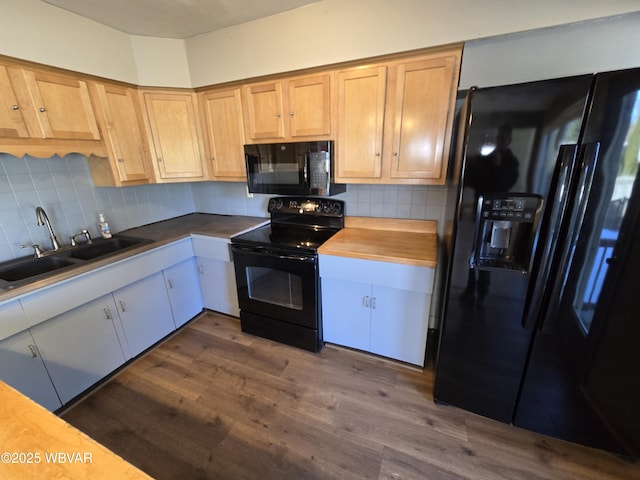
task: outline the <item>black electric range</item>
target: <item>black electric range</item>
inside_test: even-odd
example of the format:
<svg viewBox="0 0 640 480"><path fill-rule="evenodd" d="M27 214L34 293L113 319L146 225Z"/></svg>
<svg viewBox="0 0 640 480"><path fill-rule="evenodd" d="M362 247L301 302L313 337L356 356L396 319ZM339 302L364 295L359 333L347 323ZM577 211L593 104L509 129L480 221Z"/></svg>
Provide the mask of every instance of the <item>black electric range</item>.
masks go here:
<svg viewBox="0 0 640 480"><path fill-rule="evenodd" d="M274 197L269 200L268 209L272 220L269 224L231 238L240 312L241 326L243 331L315 352L322 348L321 298L317 249L344 226L344 202L332 199L301 197Z"/></svg>

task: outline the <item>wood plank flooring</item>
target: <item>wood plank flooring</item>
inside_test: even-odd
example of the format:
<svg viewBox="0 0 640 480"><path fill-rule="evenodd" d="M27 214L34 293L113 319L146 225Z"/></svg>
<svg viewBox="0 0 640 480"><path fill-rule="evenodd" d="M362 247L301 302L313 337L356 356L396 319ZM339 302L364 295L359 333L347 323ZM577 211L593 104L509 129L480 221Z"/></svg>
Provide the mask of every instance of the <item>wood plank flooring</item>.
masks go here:
<svg viewBox="0 0 640 480"><path fill-rule="evenodd" d="M423 371L356 352L329 346L314 354L242 333L237 318L206 312L155 349L144 355L62 415L64 419L157 479L297 479L319 479L546 480L601 480L640 479L640 465L599 450L586 448L512 427L451 407L434 405L432 394L433 372L429 368Z"/></svg>

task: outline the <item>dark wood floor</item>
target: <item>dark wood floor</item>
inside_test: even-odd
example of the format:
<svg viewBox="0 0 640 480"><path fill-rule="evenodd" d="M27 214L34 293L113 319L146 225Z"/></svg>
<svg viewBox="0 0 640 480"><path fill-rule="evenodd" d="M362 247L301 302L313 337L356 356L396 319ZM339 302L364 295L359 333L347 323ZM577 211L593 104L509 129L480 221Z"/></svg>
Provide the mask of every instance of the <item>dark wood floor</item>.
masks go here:
<svg viewBox="0 0 640 480"><path fill-rule="evenodd" d="M451 407L434 405L432 394L433 371L415 369L356 352L329 346L317 355L242 333L237 319L207 312L155 349L130 365L99 389L63 414L64 419L157 479L301 479L565 480L640 479L640 466L601 451L589 449L515 428Z"/></svg>

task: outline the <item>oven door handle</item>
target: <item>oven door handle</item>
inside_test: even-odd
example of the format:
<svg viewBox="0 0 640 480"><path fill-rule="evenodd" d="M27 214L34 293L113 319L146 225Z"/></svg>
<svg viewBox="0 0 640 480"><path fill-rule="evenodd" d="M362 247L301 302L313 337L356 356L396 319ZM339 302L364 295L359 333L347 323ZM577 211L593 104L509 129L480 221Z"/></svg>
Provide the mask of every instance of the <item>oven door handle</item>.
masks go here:
<svg viewBox="0 0 640 480"><path fill-rule="evenodd" d="M246 253L267 256L280 259L281 260L289 260L309 262L311 263L316 261L316 255L314 254L309 255L299 254L288 254L281 252L274 251L265 246L258 246L250 247L246 246L232 245L232 250L240 254Z"/></svg>
<svg viewBox="0 0 640 480"><path fill-rule="evenodd" d="M275 257L276 255L278 259L285 260L293 260L298 261L311 262L310 263L315 261L315 256L297 255L291 255L273 254L269 254Z"/></svg>

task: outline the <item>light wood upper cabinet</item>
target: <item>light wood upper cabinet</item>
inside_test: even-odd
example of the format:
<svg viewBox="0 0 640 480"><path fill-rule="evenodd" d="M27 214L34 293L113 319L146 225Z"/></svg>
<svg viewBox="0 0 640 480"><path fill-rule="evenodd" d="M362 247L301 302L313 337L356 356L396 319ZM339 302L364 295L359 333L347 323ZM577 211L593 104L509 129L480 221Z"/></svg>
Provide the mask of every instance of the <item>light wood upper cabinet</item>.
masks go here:
<svg viewBox="0 0 640 480"><path fill-rule="evenodd" d="M32 132L31 136L53 139L96 140L101 138L90 100L87 82L73 76L37 70L21 69L24 84L14 81L14 88L17 87L18 99L23 103L30 103L34 109L29 112L35 122L32 123L37 126L37 132ZM26 86L26 90L22 90L22 85Z"/></svg>
<svg viewBox="0 0 640 480"><path fill-rule="evenodd" d="M138 94L136 89L118 85L91 83L90 89L94 102L97 119L104 134L108 154L108 158L93 156L89 157L89 165L96 186L120 186L152 183L153 179L153 172Z"/></svg>
<svg viewBox="0 0 640 480"><path fill-rule="evenodd" d="M382 174L382 151L386 89L387 67L381 66L365 69L356 69L338 72L338 122L337 135L336 180L347 183L353 179L380 179Z"/></svg>
<svg viewBox="0 0 640 480"><path fill-rule="evenodd" d="M338 111L336 173L336 182L348 183L445 184L446 173L458 80L461 52L460 47L453 47L425 55L398 60L363 68L348 69L338 72Z"/></svg>
<svg viewBox="0 0 640 480"><path fill-rule="evenodd" d="M246 180L246 169L244 155L244 126L242 114L241 92L239 88L213 90L199 93L198 98L201 115L201 120L205 136L205 149L208 157L211 161L212 171L212 177L217 180L234 180L239 181Z"/></svg>
<svg viewBox="0 0 640 480"><path fill-rule="evenodd" d="M12 154L19 157L27 154L38 157L50 157L55 154L64 155L71 152L105 155L106 151L96 120L89 95L88 84L81 76L51 68L32 66L24 62L13 62L2 59L0 63L0 152Z"/></svg>
<svg viewBox="0 0 640 480"><path fill-rule="evenodd" d="M457 72L458 60L453 54L398 64L395 68L395 82L391 108L392 122L388 124L392 128L390 177L394 179L410 179L414 178L435 179L444 183L443 171L446 167L457 85Z"/></svg>
<svg viewBox="0 0 640 480"><path fill-rule="evenodd" d="M0 137L7 138L29 138L29 133L23 115L25 105L21 105L16 96L8 70L7 66L0 64Z"/></svg>
<svg viewBox="0 0 640 480"><path fill-rule="evenodd" d="M282 95L282 83L278 81L265 83L244 86L245 95L247 137L254 141L269 139L282 139L285 137L284 124L284 105Z"/></svg>
<svg viewBox="0 0 640 480"><path fill-rule="evenodd" d="M156 182L167 182L205 180L207 176L207 170L204 158L204 148L198 120L196 94L190 91L160 90L148 90L141 93L145 107L147 125L152 144L151 153L156 178Z"/></svg>
<svg viewBox="0 0 640 480"><path fill-rule="evenodd" d="M328 139L331 135L331 72L288 79L244 85L244 108L246 131L246 139L256 143L271 141L289 141L319 139Z"/></svg>
<svg viewBox="0 0 640 480"><path fill-rule="evenodd" d="M288 107L285 117L289 119L289 133L292 138L307 137L328 138L331 134L331 77L329 73L297 78L287 81Z"/></svg>

